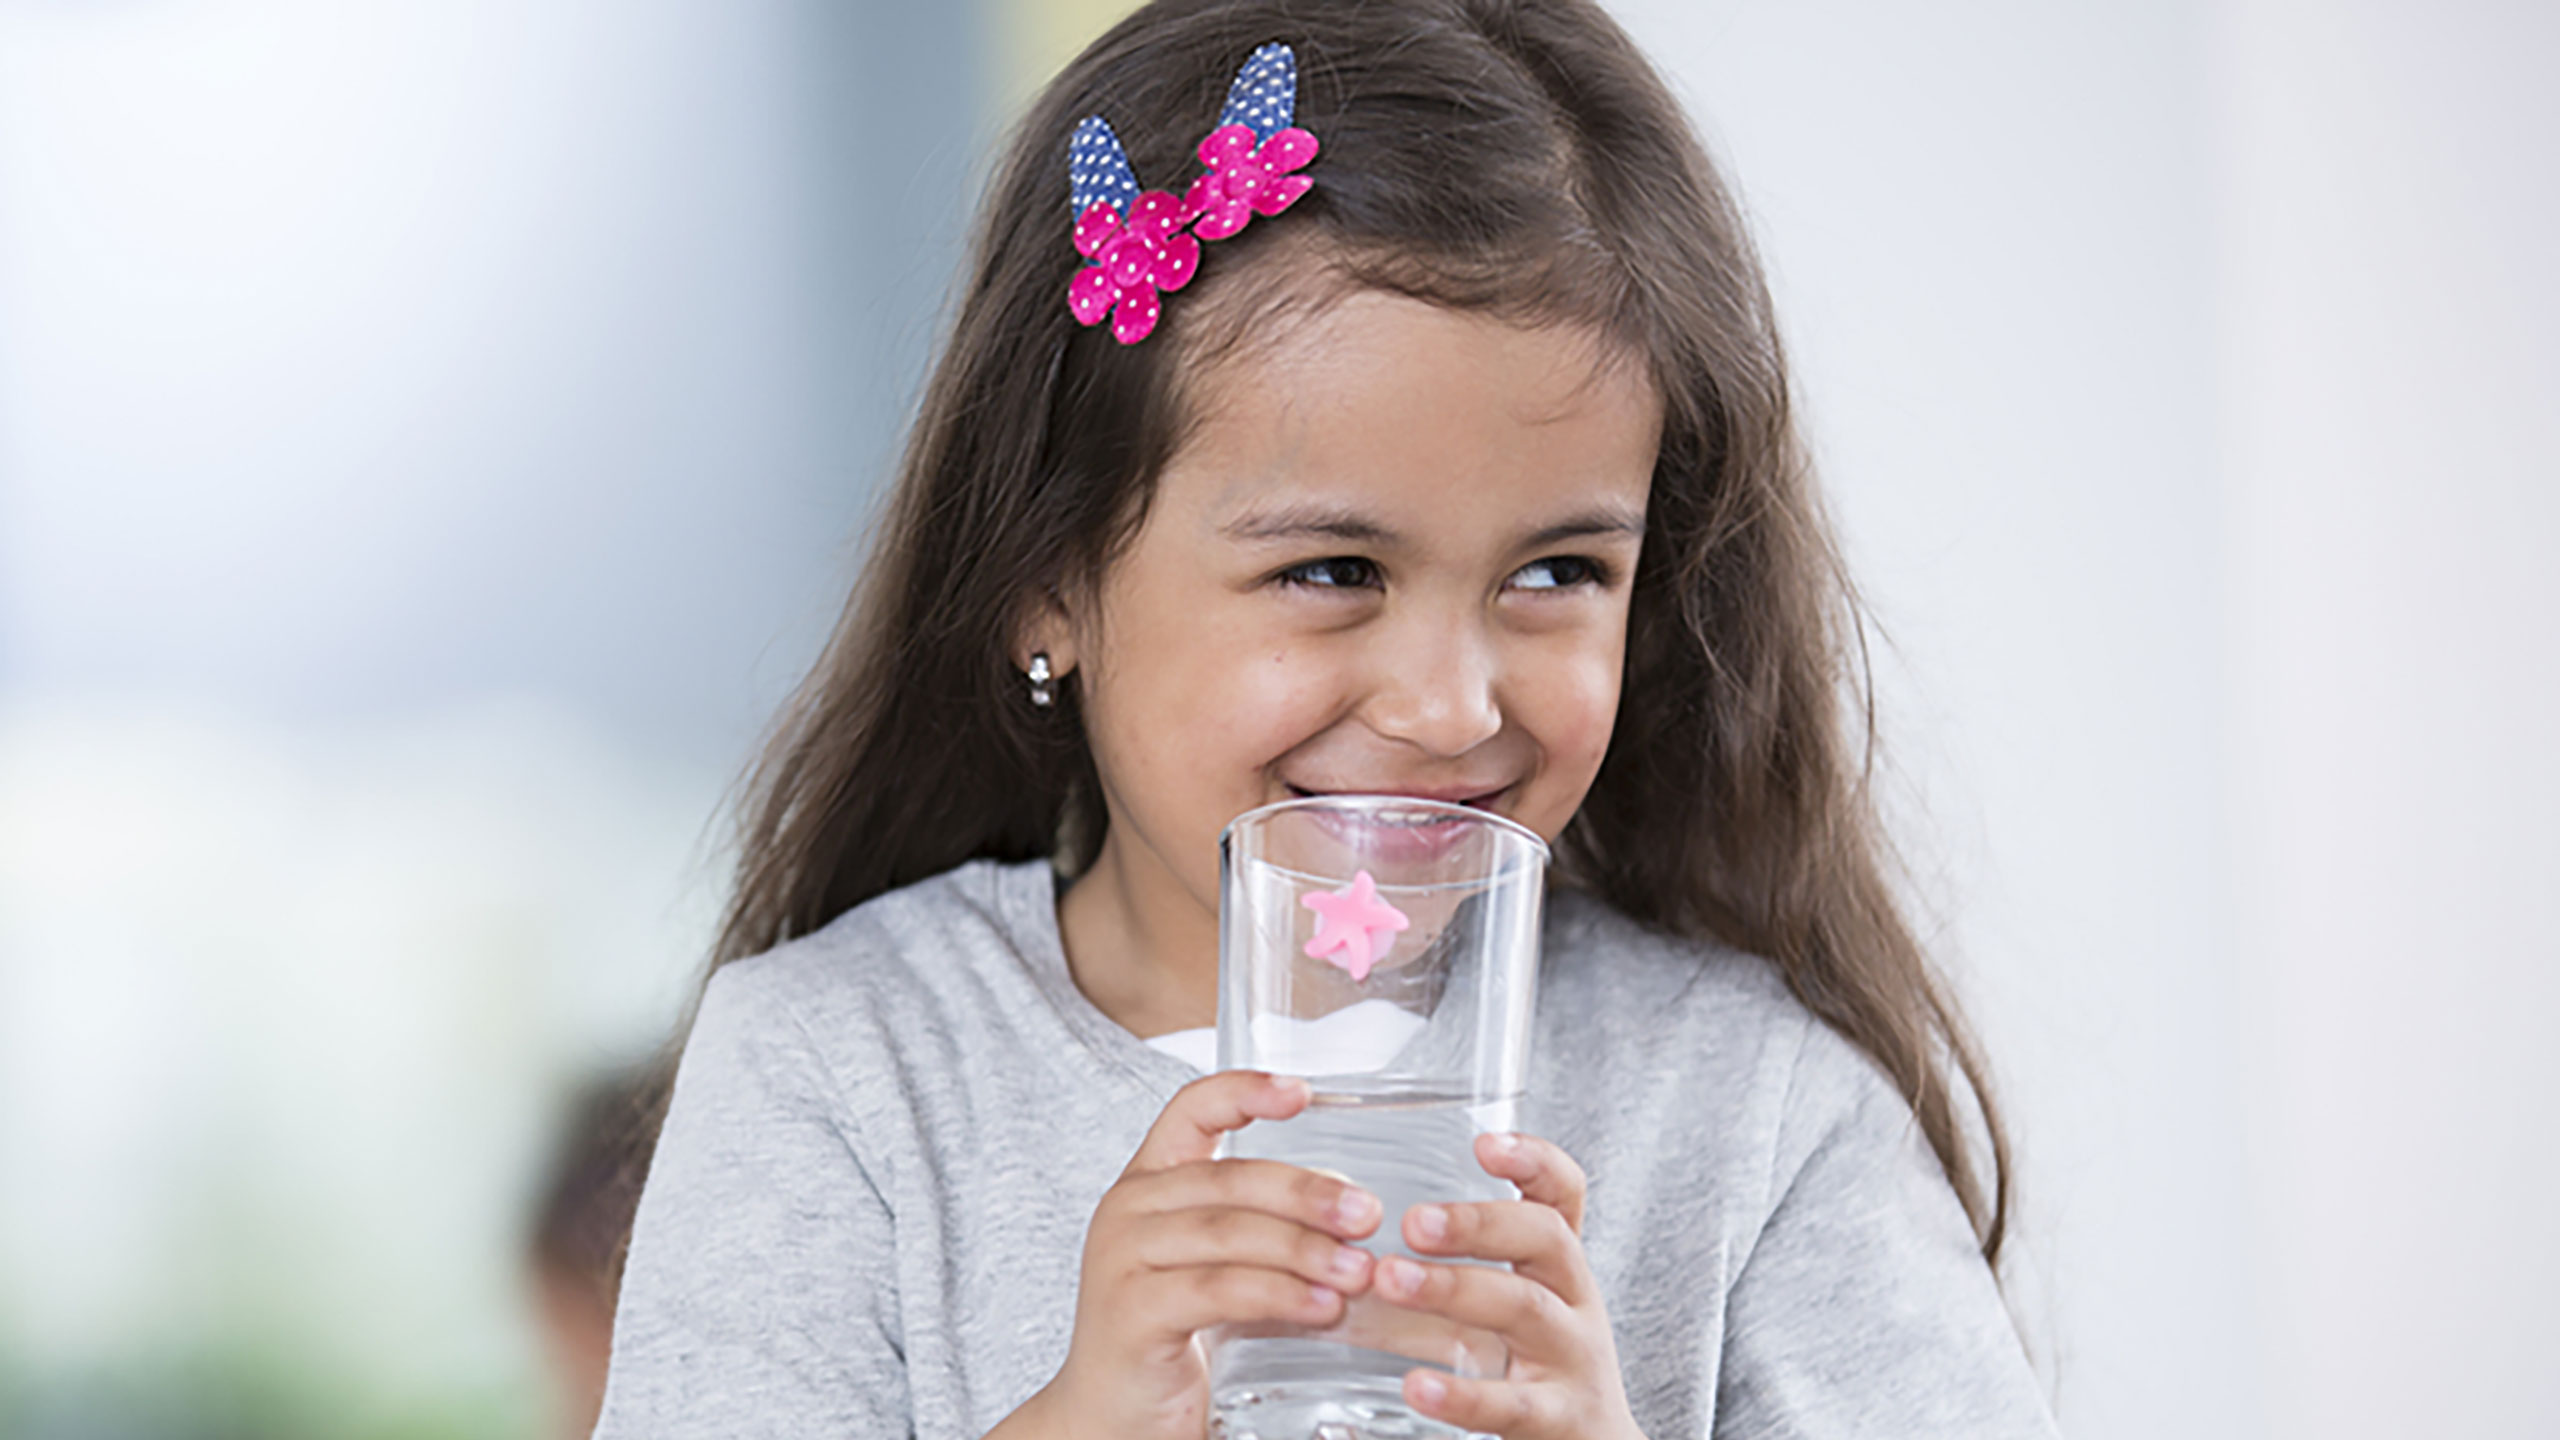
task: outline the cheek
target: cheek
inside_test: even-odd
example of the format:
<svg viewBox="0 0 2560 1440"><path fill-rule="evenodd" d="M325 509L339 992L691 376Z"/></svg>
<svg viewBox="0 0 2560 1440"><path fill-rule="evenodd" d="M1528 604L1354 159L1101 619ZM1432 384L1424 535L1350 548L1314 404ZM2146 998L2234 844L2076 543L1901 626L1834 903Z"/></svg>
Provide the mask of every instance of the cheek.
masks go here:
<svg viewBox="0 0 2560 1440"><path fill-rule="evenodd" d="M1621 666L1617 655L1605 658L1587 657L1572 667L1550 694L1550 724L1555 734L1549 748L1559 762L1571 765L1587 781L1604 756L1613 731L1620 690Z"/></svg>
<svg viewBox="0 0 2560 1440"><path fill-rule="evenodd" d="M1241 637L1207 703L1214 714L1208 722L1218 734L1217 743L1232 754L1236 763L1260 767L1273 762L1323 729L1338 709L1339 693L1322 648L1265 637Z"/></svg>
<svg viewBox="0 0 2560 1440"><path fill-rule="evenodd" d="M1622 679L1623 646L1576 646L1552 657L1540 671L1540 683L1522 695L1518 717L1540 746L1542 764L1537 786L1537 807L1542 813L1532 828L1559 828L1570 817L1594 778L1612 738Z"/></svg>
<svg viewBox="0 0 2560 1440"><path fill-rule="evenodd" d="M1313 734L1333 715L1339 696L1321 648L1211 616L1194 623L1138 625L1121 631L1101 658L1086 714L1105 781L1125 790L1140 770L1224 801L1260 783L1259 771ZM1196 599L1154 613L1199 615L1202 605Z"/></svg>

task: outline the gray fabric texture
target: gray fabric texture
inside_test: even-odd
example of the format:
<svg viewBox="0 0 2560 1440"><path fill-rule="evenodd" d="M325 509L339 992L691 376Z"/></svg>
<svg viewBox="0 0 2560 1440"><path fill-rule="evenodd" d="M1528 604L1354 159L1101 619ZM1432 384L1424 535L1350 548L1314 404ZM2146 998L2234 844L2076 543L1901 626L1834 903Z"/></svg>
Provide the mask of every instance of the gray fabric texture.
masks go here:
<svg viewBox="0 0 2560 1440"><path fill-rule="evenodd" d="M1053 880L1046 865L977 862L863 905L814 934L716 972L693 1028L635 1224L599 1440L766 1436L975 1440L1046 1382L1066 1354L1085 1223L1169 1097L1198 1072L1111 1022L1074 987L1057 936ZM2053 1422L1997 1288L1907 1106L1872 1063L1798 1005L1763 961L1652 935L1588 897L1559 889L1550 899L1525 1127L1572 1152L1590 1176L1584 1241L1609 1305L1632 1411L1648 1437L2047 1436Z"/></svg>

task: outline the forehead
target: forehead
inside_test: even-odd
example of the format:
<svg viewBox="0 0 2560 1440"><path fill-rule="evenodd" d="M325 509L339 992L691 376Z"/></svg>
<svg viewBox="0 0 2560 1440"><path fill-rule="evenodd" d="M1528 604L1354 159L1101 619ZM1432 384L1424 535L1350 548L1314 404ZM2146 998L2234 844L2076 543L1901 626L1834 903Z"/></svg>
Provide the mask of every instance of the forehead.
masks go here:
<svg viewBox="0 0 2560 1440"><path fill-rule="evenodd" d="M1357 291L1309 313L1288 316L1204 369L1192 388L1193 424L1160 482L1157 503L1214 528L1269 504L1314 501L1375 511L1384 519L1444 534L1463 523L1511 520L1535 530L1544 515L1607 503L1642 511L1662 423L1659 399L1644 368L1583 328L1522 325L1377 291Z"/></svg>

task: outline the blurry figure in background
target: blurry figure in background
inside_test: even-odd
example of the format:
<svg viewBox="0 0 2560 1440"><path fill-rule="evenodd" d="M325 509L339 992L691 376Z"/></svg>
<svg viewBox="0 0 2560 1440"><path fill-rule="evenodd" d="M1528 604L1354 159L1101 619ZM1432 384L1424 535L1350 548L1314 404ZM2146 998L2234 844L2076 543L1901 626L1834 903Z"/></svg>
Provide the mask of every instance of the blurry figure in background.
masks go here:
<svg viewBox="0 0 2560 1440"><path fill-rule="evenodd" d="M635 1070L593 1080L579 1092L568 1111L550 1174L541 1193L530 1239L529 1263L545 1350L554 1382L560 1436L582 1439L593 1431L605 1385L616 1305L632 1221L657 1136L645 1100L646 1076Z"/></svg>

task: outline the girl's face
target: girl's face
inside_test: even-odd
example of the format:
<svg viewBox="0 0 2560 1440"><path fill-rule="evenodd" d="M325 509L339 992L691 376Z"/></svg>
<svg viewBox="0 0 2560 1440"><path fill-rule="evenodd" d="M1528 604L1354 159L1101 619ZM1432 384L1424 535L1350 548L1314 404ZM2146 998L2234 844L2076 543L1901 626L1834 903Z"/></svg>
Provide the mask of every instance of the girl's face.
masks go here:
<svg viewBox="0 0 2560 1440"><path fill-rule="evenodd" d="M1089 599L1043 618L1031 637L1059 669L1074 668L1110 819L1098 873L1113 872L1129 894L1187 895L1215 913L1218 832L1241 811L1294 796L1351 791L1427 796L1496 810L1553 840L1578 807L1604 755L1617 707L1630 594L1660 429L1659 400L1638 365L1604 363L1597 340L1579 330L1529 328L1364 291L1217 366L1197 388L1198 425L1161 477L1144 524Z"/></svg>

